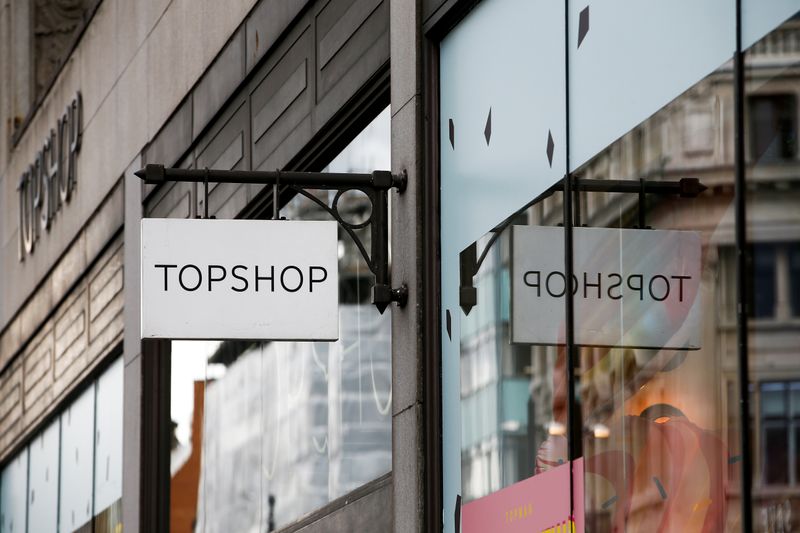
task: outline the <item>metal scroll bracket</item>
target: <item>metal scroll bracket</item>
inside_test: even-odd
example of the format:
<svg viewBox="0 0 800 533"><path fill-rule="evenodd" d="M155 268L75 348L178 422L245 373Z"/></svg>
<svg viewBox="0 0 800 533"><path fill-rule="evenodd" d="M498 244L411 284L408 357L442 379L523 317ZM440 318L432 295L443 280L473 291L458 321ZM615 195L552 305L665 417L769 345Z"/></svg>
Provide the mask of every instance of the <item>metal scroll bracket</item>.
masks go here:
<svg viewBox="0 0 800 533"><path fill-rule="evenodd" d="M626 180L588 179L573 176L574 184L572 190L582 192L609 192L638 194L638 208L637 217L639 229L647 229L645 216L646 208L646 194L662 195L677 195L683 198L695 198L708 188L696 178L684 178L674 181L650 180L644 179ZM508 217L503 223L492 229L492 235L479 256L477 252L477 243L474 242L460 253L460 273L459 304L466 316L477 304L477 290L474 284L474 280L489 250L502 233L515 219L516 215L521 214L532 205L562 189L561 180L549 189Z"/></svg>
<svg viewBox="0 0 800 533"><path fill-rule="evenodd" d="M167 168L157 164L149 164L134 174L148 184L160 184L168 182L189 182L202 183L206 186L209 181L219 183L274 185L273 196L281 186L290 189L314 202L331 215L354 241L375 278L372 294L372 302L381 314L392 301L402 307L406 304L408 295L407 284L394 288L390 286L388 227L388 191L395 188L399 193L404 192L407 182L407 173L394 174L389 171L374 171L370 173L332 173L310 172L195 169ZM353 190L360 191L368 197L372 205L371 214L366 221L356 224L345 221L338 211L338 202L343 194ZM310 190L331 190L336 191L331 207L310 192ZM355 231L366 227L370 229L370 252Z"/></svg>

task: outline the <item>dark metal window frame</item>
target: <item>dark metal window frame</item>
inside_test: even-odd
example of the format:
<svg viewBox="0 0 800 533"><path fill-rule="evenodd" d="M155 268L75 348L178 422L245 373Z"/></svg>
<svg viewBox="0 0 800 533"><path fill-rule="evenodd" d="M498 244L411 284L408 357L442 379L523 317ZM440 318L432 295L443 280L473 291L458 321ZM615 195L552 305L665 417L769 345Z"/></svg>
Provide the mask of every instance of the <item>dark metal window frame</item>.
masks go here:
<svg viewBox="0 0 800 533"><path fill-rule="evenodd" d="M425 227L423 268L425 276L425 382L426 386L425 439L426 474L428 489L425 495L427 529L439 532L442 528L442 443L441 352L440 220L439 69L439 43L469 12L480 0L444 0L423 25L425 34L424 61L425 115L428 119L424 135L424 222ZM734 168L735 247L736 251L736 318L741 462L741 487L742 530L747 533L752 532L752 462L749 394L748 333L747 287L752 255L747 243L745 196L745 96L744 51L742 47L742 0L735 0L735 50L733 54L734 74L735 157ZM580 400L575 397L575 358L568 357L566 366L568 390L568 453L571 460L581 456ZM572 235L579 213L572 210L581 202L574 177L569 171L562 182L564 195L570 200L563 203L565 235L565 274L569 279L574 267L572 257ZM573 308L572 298L566 298L566 353L575 355ZM565 66L569 61L569 2L565 0ZM567 128L566 161L569 170L569 105L568 98L565 111ZM565 68L565 92L569 92L569 69Z"/></svg>

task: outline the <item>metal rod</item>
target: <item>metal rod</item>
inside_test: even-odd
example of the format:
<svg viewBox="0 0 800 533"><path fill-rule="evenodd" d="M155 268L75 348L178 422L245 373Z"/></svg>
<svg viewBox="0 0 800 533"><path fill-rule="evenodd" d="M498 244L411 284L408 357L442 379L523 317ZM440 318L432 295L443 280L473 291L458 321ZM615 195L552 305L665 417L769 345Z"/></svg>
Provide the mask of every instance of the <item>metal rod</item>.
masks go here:
<svg viewBox="0 0 800 533"><path fill-rule="evenodd" d="M645 180L640 178L640 187L638 201L638 225L640 229L645 229L646 227L645 221L646 219L645 215L646 201Z"/></svg>
<svg viewBox="0 0 800 533"><path fill-rule="evenodd" d="M272 185L280 181L286 185L299 185L306 188L325 189L340 189L345 186L354 187L369 187L381 190L398 189L401 193L405 188L407 179L405 174L393 174L388 171L375 171L371 173L338 173L275 171L223 170L210 169L206 175L205 170L174 168L166 168L161 165L149 164L134 174L149 184L160 184L168 181L185 182L201 182L207 180L218 183L236 183Z"/></svg>
<svg viewBox="0 0 800 533"><path fill-rule="evenodd" d="M205 178L203 182L204 186L204 218L207 219L209 218L209 207L208 205L209 201L208 178L209 170L206 166L205 171Z"/></svg>
<svg viewBox="0 0 800 533"><path fill-rule="evenodd" d="M741 20L742 12L741 0L736 0L736 50L734 54L734 97L735 155L734 176L735 238L737 254L737 345L740 416L741 475L742 491L742 528L745 533L753 532L752 515L752 464L750 434L749 373L748 348L748 312L746 299L748 260L748 254L746 230L746 205L744 108L745 92L744 61L741 38L742 34Z"/></svg>
<svg viewBox="0 0 800 533"><path fill-rule="evenodd" d="M272 192L273 214L273 220L279 220L279 191L280 171L276 170L277 175L276 182L272 186Z"/></svg>
<svg viewBox="0 0 800 533"><path fill-rule="evenodd" d="M695 197L707 189L697 178L682 178L677 181L637 180L621 180L589 179L573 177L574 181L574 188L579 191L590 192L598 192L643 193L661 195L676 194L686 197Z"/></svg>

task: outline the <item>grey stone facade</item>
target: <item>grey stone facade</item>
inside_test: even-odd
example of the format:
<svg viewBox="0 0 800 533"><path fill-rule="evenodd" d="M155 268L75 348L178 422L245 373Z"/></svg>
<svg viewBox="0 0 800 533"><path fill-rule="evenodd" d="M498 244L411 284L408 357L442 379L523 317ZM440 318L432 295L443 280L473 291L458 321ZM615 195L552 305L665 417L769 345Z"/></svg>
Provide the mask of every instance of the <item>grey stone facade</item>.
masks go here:
<svg viewBox="0 0 800 533"><path fill-rule="evenodd" d="M385 105L391 105L392 171L409 173L409 189L392 197L392 284L406 283L411 289L406 307L392 306L393 471L284 529L288 531L426 531L427 451L431 435L425 431L425 322L423 254L423 14L436 11L419 0L238 0L231 2L173 0L56 2L0 1L0 80L0 155L0 466L4 465L36 435L97 372L122 353L125 362L122 521L126 531L163 530L163 487L154 486L164 469L152 455L162 437L156 413L165 408L157 349L143 346L139 338L139 220L144 216L194 217L205 208L200 188L180 183L155 189L144 186L132 173L146 163L203 167L316 170ZM48 229L41 229L34 251L20 261L18 181L76 93L82 95L82 144L77 158L76 185L71 201L62 205ZM250 217L269 200L259 186L213 186L208 208L218 218Z"/></svg>

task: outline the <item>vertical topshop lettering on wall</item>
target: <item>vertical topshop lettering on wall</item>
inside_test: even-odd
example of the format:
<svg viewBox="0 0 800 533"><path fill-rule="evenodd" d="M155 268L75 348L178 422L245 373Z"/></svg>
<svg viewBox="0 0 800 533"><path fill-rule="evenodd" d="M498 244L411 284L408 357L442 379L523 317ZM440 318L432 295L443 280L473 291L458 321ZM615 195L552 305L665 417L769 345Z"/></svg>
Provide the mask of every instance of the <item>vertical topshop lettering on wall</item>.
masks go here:
<svg viewBox="0 0 800 533"><path fill-rule="evenodd" d="M34 160L20 177L17 188L19 203L19 261L24 261L26 257L34 252L36 242L43 232L49 232L52 221L64 205L69 203L73 192L77 185L77 155L81 148L82 124L82 100L81 93L77 92L74 98L65 108L55 127L50 130Z"/></svg>

